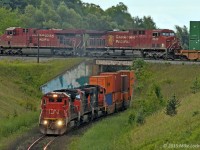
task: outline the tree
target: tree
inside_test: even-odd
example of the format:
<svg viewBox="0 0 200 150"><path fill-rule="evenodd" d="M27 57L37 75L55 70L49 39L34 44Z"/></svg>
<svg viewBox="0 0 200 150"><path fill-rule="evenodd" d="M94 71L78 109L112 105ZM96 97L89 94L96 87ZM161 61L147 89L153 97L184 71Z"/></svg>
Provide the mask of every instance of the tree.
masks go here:
<svg viewBox="0 0 200 150"><path fill-rule="evenodd" d="M17 9L23 12L24 9L28 4L26 0L1 0L0 2L0 6L3 7L14 10Z"/></svg>
<svg viewBox="0 0 200 150"><path fill-rule="evenodd" d="M36 9L34 19L35 23L35 27L38 28L43 28L43 22L45 22L44 15L44 14L40 9Z"/></svg>
<svg viewBox="0 0 200 150"><path fill-rule="evenodd" d="M34 21L35 17L36 8L32 5L28 5L27 7L26 5L25 12L22 16L22 20L24 23L24 27L28 27L26 28L31 27L35 27L35 19Z"/></svg>
<svg viewBox="0 0 200 150"><path fill-rule="evenodd" d="M152 18L150 17L152 16L146 16L148 17L144 16L143 19L143 25L145 29L156 29L156 25Z"/></svg>
<svg viewBox="0 0 200 150"><path fill-rule="evenodd" d="M176 31L175 31L177 36L179 39L181 43L182 48L184 49L188 49L189 45L189 32L186 26L181 27L176 25L175 27Z"/></svg>
<svg viewBox="0 0 200 150"><path fill-rule="evenodd" d="M132 21L132 17L131 16L129 12L128 14L128 7L121 2L118 4L116 5L118 6L113 6L110 8L109 8L105 11L106 15L110 16L114 21L116 21L119 26L121 26L125 25L125 21L127 24L127 22L131 22Z"/></svg>
<svg viewBox="0 0 200 150"><path fill-rule="evenodd" d="M19 12L15 10L16 11L11 11L10 9L0 8L0 18L1 22L0 27L0 34L2 34L4 32L6 28L10 27L23 26L23 23L20 17L20 13Z"/></svg>
<svg viewBox="0 0 200 150"><path fill-rule="evenodd" d="M178 107L180 103L178 99L177 99L175 95L174 95L168 100L166 108L165 113L170 116L173 116L177 114L177 107Z"/></svg>
<svg viewBox="0 0 200 150"><path fill-rule="evenodd" d="M47 28L60 28L60 25L56 22L52 20L48 20L48 21L43 23L43 26Z"/></svg>

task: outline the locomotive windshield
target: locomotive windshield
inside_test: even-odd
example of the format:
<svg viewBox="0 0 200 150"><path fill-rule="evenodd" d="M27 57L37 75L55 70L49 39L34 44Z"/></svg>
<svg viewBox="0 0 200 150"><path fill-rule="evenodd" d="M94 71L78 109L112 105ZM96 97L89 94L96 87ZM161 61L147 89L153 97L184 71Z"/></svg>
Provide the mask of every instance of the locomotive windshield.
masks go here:
<svg viewBox="0 0 200 150"><path fill-rule="evenodd" d="M164 32L163 31L162 36L175 36L175 33L171 32Z"/></svg>
<svg viewBox="0 0 200 150"><path fill-rule="evenodd" d="M56 98L50 97L49 100L49 102L62 102L62 98L58 98L60 97Z"/></svg>

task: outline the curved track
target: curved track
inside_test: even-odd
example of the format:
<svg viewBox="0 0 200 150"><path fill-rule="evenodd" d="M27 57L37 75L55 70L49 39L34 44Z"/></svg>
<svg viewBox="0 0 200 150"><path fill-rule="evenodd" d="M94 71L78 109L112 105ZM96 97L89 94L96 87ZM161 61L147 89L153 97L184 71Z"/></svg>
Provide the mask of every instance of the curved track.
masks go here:
<svg viewBox="0 0 200 150"><path fill-rule="evenodd" d="M52 144L54 140L55 140L60 136L50 136L42 135L42 136L35 140L27 149L28 150L35 150L40 149L47 150L48 147Z"/></svg>

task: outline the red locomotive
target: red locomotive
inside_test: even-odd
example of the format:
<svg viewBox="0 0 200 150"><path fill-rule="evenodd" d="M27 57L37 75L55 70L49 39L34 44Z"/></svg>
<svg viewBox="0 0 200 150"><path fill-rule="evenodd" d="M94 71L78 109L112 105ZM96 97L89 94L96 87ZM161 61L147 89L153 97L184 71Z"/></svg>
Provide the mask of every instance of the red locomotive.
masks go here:
<svg viewBox="0 0 200 150"><path fill-rule="evenodd" d="M86 45L88 50L93 49L100 49L104 47L105 43L105 37L104 39L105 34L104 31L81 30L75 29L61 30L63 29L41 29L29 28L11 27L5 30L7 31L0 38L1 53L4 54L19 54L32 55L37 54L38 47L40 50L40 54L43 55L71 55L75 53L83 53L84 50Z"/></svg>
<svg viewBox="0 0 200 150"><path fill-rule="evenodd" d="M173 57L177 50L181 49L179 42L175 35L175 33L171 30L166 29L162 30L161 29L155 30L144 30L136 29L138 30L116 31L100 31L90 30L68 29L64 30L60 29L41 29L29 28L29 29L17 27L11 27L5 30L7 31L0 38L1 54L23 54L28 55L33 54L37 54L37 49L40 48L40 54L43 55L93 55L100 56L104 54L109 55L113 54L115 55L117 51L120 51L120 55L130 55L129 51L133 53L133 52L137 50L141 52L143 57L156 57L160 58L167 57Z"/></svg>
<svg viewBox="0 0 200 150"><path fill-rule="evenodd" d="M41 112L39 121L39 125L41 133L46 134L52 134L59 135L65 133L69 127L74 126L79 126L82 122L86 121L90 121L96 118L100 115L103 115L113 113L118 110L127 108L129 106L133 91L132 87L134 83L134 73L131 71L118 71L120 72L104 73L100 74L102 75L94 76L90 77L89 85L86 85L78 88L72 89L66 89L56 90L52 92L47 93L42 97L41 106Z"/></svg>
<svg viewBox="0 0 200 150"><path fill-rule="evenodd" d="M176 36L175 35L174 31L167 29L159 29L155 30L139 30L119 31L115 31L117 32L112 31L107 33L107 47L112 50L116 50L118 49L123 50L124 55L126 51L131 50L132 51L137 50L141 51L144 57L155 57L162 58L167 57L167 54L171 54L175 51L181 49L180 44Z"/></svg>

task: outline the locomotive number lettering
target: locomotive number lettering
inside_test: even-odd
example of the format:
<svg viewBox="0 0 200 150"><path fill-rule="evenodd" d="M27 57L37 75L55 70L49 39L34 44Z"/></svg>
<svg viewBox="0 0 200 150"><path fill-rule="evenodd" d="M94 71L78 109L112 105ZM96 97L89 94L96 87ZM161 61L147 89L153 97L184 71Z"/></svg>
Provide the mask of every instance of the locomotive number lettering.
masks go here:
<svg viewBox="0 0 200 150"><path fill-rule="evenodd" d="M54 35L52 34L39 34L39 37L52 38L54 38Z"/></svg>
<svg viewBox="0 0 200 150"><path fill-rule="evenodd" d="M116 35L116 39L128 39L128 36L123 35L125 36Z"/></svg>
<svg viewBox="0 0 200 150"><path fill-rule="evenodd" d="M153 38L154 41L157 41L159 39L157 38Z"/></svg>
<svg viewBox="0 0 200 150"><path fill-rule="evenodd" d="M53 114L51 115L56 114L58 115L59 114L59 110L53 109L49 109L49 114Z"/></svg>
<svg viewBox="0 0 200 150"><path fill-rule="evenodd" d="M129 39L135 39L135 36L129 36Z"/></svg>
<svg viewBox="0 0 200 150"><path fill-rule="evenodd" d="M38 40L43 41L51 41L47 38L41 38Z"/></svg>

